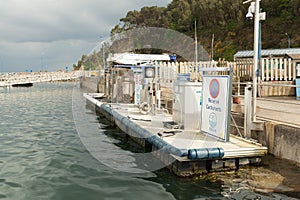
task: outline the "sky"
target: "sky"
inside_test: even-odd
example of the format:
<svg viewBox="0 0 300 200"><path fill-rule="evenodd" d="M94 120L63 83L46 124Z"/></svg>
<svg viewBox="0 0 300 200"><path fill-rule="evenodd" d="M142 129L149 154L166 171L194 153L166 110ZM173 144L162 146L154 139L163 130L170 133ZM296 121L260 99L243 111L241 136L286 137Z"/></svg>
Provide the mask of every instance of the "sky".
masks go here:
<svg viewBox="0 0 300 200"><path fill-rule="evenodd" d="M111 29L118 24L120 19L126 16L127 12L133 10L139 10L145 6L167 6L172 0L6 0L2 0L0 8L0 72L8 72L37 71L54 71L69 68L80 59L82 54L87 54L102 41L109 36Z"/></svg>

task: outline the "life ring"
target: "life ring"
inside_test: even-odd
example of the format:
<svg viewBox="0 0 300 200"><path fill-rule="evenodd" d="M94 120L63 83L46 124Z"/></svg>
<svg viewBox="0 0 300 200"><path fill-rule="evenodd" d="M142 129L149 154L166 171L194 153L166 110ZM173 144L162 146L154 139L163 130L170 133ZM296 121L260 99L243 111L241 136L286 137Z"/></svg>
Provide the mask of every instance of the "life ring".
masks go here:
<svg viewBox="0 0 300 200"><path fill-rule="evenodd" d="M150 107L149 103L145 102L143 102L139 107L140 112L145 115L149 113L151 110L151 105Z"/></svg>

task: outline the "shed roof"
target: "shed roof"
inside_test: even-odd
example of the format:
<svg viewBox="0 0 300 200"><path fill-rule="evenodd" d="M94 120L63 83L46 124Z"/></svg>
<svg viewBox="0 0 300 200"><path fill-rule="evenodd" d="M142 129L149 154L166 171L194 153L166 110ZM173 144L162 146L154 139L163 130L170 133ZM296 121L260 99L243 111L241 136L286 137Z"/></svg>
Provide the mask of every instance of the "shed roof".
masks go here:
<svg viewBox="0 0 300 200"><path fill-rule="evenodd" d="M264 56L277 56L292 55L294 56L298 54L299 56L300 54L300 48L289 48L285 49L264 49L261 51L261 55ZM238 51L235 55L234 53L234 58L242 58L253 57L253 50L246 50L242 51Z"/></svg>

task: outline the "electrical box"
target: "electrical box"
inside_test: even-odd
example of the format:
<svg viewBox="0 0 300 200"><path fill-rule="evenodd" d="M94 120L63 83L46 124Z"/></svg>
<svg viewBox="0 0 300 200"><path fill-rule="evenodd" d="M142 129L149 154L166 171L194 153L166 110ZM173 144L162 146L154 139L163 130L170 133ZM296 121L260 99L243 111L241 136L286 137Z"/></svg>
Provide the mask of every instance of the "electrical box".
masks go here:
<svg viewBox="0 0 300 200"><path fill-rule="evenodd" d="M300 78L300 63L297 63L296 68L296 77L299 78Z"/></svg>
<svg viewBox="0 0 300 200"><path fill-rule="evenodd" d="M174 93L173 116L173 121L181 126L186 130L200 130L201 115L202 93L202 83L198 82L191 82L179 80L174 83Z"/></svg>

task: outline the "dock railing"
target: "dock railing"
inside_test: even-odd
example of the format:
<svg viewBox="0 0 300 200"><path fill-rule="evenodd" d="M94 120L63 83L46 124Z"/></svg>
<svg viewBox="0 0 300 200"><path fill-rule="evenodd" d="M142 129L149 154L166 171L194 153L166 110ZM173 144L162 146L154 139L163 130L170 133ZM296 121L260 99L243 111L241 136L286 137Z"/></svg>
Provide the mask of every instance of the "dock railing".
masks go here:
<svg viewBox="0 0 300 200"><path fill-rule="evenodd" d="M259 76L260 80L258 83L258 96L291 96L295 95L295 86L294 82L296 78L297 74L297 69L300 69L300 63L295 61L290 58L276 58L262 58L260 63L260 67ZM243 83L252 81L253 71L252 72L253 64L253 58L247 59L240 59L235 61L234 73L235 77L234 79L237 90L235 95L243 94Z"/></svg>
<svg viewBox="0 0 300 200"><path fill-rule="evenodd" d="M197 62L161 62L157 63L159 70L159 77L162 94L162 98L164 102L166 108L171 112L172 108L173 96L173 84L177 79L177 75L180 74L186 74L189 78L191 82L202 82L203 70L203 69L207 68L228 67L234 68L235 67L235 63L233 62L229 62L224 60L220 60L218 61L200 61L196 63ZM217 74L219 75L225 72L218 71Z"/></svg>
<svg viewBox="0 0 300 200"><path fill-rule="evenodd" d="M200 61L196 63L197 62L159 62L158 65L160 69L159 77L162 82L164 83L168 83L172 82L176 80L178 74L189 74L190 76L190 81L194 82L198 82L203 80L202 79L203 68L224 67L233 67L234 69L235 64L234 62L230 62L222 60L218 60L220 61Z"/></svg>
<svg viewBox="0 0 300 200"><path fill-rule="evenodd" d="M171 110L173 98L173 83L177 78L178 73L190 75L190 81L195 82L202 81L202 72L199 68L218 67L229 67L233 68L234 75L233 80L233 98L240 97L241 101L234 102L244 107L245 91L245 87L251 85L252 87L252 71L253 63L251 58L242 62L213 61L209 62L189 62L167 63L159 63L160 69L159 77L162 89L162 99L164 99L165 107L166 108ZM273 97L275 96L280 97L275 100L282 104L286 103L286 98L295 99L296 88L300 88L300 86L296 86L294 82L296 78L297 66L300 70L300 65L288 58L264 58L261 62L260 80L258 84L258 101L274 101ZM241 129L237 132L243 132ZM244 128L242 124L240 128ZM244 134L245 136L250 134Z"/></svg>
<svg viewBox="0 0 300 200"><path fill-rule="evenodd" d="M244 94L244 90L246 83L252 81L253 71L252 73L253 64L253 60L251 57L250 59L238 60L234 62L229 62L224 60L214 61L185 62L163 62L157 63L160 69L159 78L162 85L167 88L171 88L173 83L177 78L177 74L187 74L192 82L202 82L202 69L212 67L229 67L233 68L233 94L238 96ZM260 64L261 68L259 73L260 79L258 83L258 96L294 96L296 87L294 82L296 78L297 68L300 70L300 64L288 58L262 58Z"/></svg>
<svg viewBox="0 0 300 200"><path fill-rule="evenodd" d="M300 65L300 64L294 61L290 58L262 58L260 64L260 75L261 81L290 81L295 80L296 76L296 71L297 65ZM240 59L235 61L235 65L234 74L239 77L241 81L250 81L252 80L253 72L252 70L253 66L253 60L254 59L251 58L247 59Z"/></svg>

